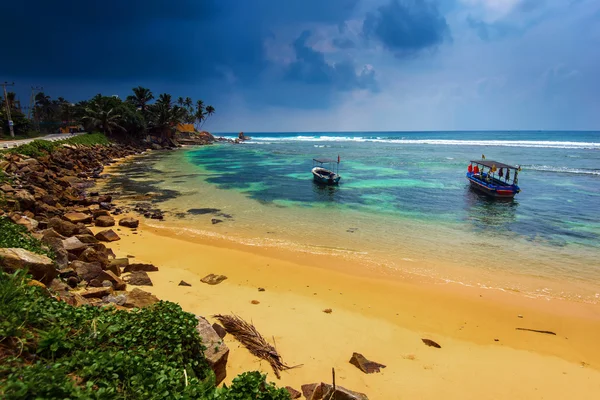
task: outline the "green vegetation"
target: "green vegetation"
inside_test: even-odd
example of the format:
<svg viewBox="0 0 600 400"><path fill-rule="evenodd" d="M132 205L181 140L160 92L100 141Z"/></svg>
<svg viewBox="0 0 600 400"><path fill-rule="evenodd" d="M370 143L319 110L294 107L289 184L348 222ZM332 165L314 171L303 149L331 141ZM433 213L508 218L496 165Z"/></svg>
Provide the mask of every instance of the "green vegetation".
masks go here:
<svg viewBox="0 0 600 400"><path fill-rule="evenodd" d="M40 287L28 286L24 272L20 271L10 275L0 272L0 397L7 400L36 398L53 399L206 399L229 400L246 399L281 400L290 399L285 389L278 389L265 381L265 376L256 372L246 373L235 378L231 387L214 388L214 377L203 355L201 341L195 328L197 322L195 316L182 311L178 305L168 302L160 302L144 309L125 311L87 306L74 307L45 295Z"/></svg>
<svg viewBox="0 0 600 400"><path fill-rule="evenodd" d="M116 96L104 96L99 94L88 100L72 103L61 97L54 100L42 92L37 93L31 118L23 114L21 105L14 93L10 92L7 96L15 131L15 138L34 137L39 134L55 133L62 129L66 131L71 129L78 130L82 128L88 131L98 130L112 137L132 139L141 137L149 133L169 138L179 123L194 124L199 128L214 114L215 108L209 105L205 106L202 100L193 101L190 97L179 97L175 103L170 94L163 93L152 103L155 97L151 90L143 87L135 87L131 95L124 101ZM5 101L0 98L0 136L8 137L9 128L4 105Z"/></svg>
<svg viewBox="0 0 600 400"><path fill-rule="evenodd" d="M0 236L0 248L22 248L39 254L43 254L53 258L54 256L53 252L45 248L40 241L36 239L28 233L26 228L15 223L6 217L0 217L0 232L3 232Z"/></svg>
<svg viewBox="0 0 600 400"><path fill-rule="evenodd" d="M50 153L59 147L65 144L90 146L97 145L106 145L110 143L106 136L100 133L93 133L84 135L76 136L53 142L45 140L35 140L29 143L7 150L5 152L24 155L30 157L38 157L42 156L46 153Z"/></svg>

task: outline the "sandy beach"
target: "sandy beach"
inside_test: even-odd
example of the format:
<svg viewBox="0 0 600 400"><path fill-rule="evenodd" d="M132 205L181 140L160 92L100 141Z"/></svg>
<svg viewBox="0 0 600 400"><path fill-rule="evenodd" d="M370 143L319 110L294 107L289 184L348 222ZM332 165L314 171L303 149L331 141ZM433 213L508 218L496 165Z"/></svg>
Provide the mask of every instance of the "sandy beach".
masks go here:
<svg viewBox="0 0 600 400"><path fill-rule="evenodd" d="M372 399L421 398L561 399L565 398L596 399L600 394L600 345L597 340L600 329L600 306L566 301L527 298L519 294L465 287L454 284L437 285L418 282L407 277L364 268L347 260L246 246L219 239L194 237L169 229L141 225L135 234L125 227L118 230L121 240L110 244L118 257L134 256L136 262L151 262L161 269L150 274L154 287L142 287L160 298L180 304L184 310L209 317L215 314L235 314L253 323L261 333L272 341L288 364L301 366L283 373L281 380L277 381L269 365L254 357L229 335L224 340L230 348L227 383L240 372L259 369L280 386L290 385L298 390L302 384L331 380L331 367L336 369L337 384L366 394ZM359 352L369 359L387 365L380 373L366 375L348 362L353 352ZM210 273L227 275L228 279L215 287L202 283L200 279ZM425 346L421 338L432 339L441 345L441 349ZM515 328L553 331L556 335L519 330ZM177 286L181 280L191 283L191 287ZM329 308L333 310L329 315L322 311Z"/></svg>

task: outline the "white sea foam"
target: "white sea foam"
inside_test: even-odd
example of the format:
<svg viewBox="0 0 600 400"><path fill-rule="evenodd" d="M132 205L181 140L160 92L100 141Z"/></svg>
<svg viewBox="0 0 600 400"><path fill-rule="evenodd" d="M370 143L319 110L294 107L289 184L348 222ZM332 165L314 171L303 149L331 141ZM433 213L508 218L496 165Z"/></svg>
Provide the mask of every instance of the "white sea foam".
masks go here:
<svg viewBox="0 0 600 400"><path fill-rule="evenodd" d="M600 176L600 169L582 169L563 167L558 167L547 165L522 165L522 168L529 170L560 173L576 174L593 175Z"/></svg>
<svg viewBox="0 0 600 400"><path fill-rule="evenodd" d="M313 136L268 137L253 137L252 140L245 143L262 143L266 142L270 143L283 142L373 142L412 145L435 145L458 146L488 146L511 147L546 148L569 149L596 149L600 150L600 142L553 141L517 140L464 140L442 139L427 139L387 138L376 137L376 138L357 136L318 136Z"/></svg>

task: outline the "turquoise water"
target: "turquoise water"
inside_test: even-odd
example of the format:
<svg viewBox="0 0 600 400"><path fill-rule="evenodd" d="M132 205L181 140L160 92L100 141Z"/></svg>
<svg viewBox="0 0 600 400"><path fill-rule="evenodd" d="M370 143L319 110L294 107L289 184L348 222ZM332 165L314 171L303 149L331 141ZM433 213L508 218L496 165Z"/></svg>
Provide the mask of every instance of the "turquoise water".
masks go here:
<svg viewBox="0 0 600 400"><path fill-rule="evenodd" d="M578 286L571 295L597 300L600 286L600 132L438 132L358 133L291 133L249 134L254 139L242 145L222 144L153 155L151 167L112 183L140 192L138 185L145 184L145 191L162 192L161 207L179 215L182 223L207 231L254 240L261 245L267 242L292 244L305 249L337 249L353 256L364 256L380 266L418 271L452 280L488 285L497 276L502 276L501 287L526 291L521 283L532 277L544 279L526 290L562 292L557 282L570 282ZM513 201L493 201L469 189L465 174L470 159L479 159L483 153L487 158L523 167L518 180L523 191ZM336 187L323 187L312 182L310 171L313 157L338 158L341 183ZM203 207L216 208L232 217L212 227L206 214L181 216L189 210ZM461 267L465 274L438 268L440 262Z"/></svg>

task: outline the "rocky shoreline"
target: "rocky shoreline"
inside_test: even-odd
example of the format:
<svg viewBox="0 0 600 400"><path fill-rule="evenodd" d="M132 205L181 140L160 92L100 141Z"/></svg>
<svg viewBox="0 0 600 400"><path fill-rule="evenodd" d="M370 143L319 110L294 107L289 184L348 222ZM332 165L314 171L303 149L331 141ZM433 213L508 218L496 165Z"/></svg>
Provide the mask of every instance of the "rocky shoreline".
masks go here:
<svg viewBox="0 0 600 400"><path fill-rule="evenodd" d="M52 258L21 248L0 248L0 267L8 272L26 268L34 279L29 284L41 287L48 295L74 306L112 307L118 311L144 307L158 302L159 298L139 288L153 285L151 275L159 268L151 264L132 263L129 257L118 259L108 245L120 239L118 232L125 229L136 233L140 221L122 213L133 211L151 219L162 219L164 214L149 203L138 204L133 209L115 204L110 193L100 193L94 189L97 179L102 179L104 168L122 158L144 154L149 149L139 145L110 144L90 146L63 145L48 154L37 157L29 157L14 153L5 154L0 161L0 168L6 178L0 186L0 217L5 217L24 227L29 234L40 241ZM211 324L203 317L197 316L198 324L196 328L206 347L204 355L215 374L217 384L225 379L229 349L222 341L226 331L217 324ZM305 398L316 399L325 398L333 389L324 383L302 386ZM336 393L347 399L367 399L365 395L337 387ZM299 398L300 392L286 387L292 398Z"/></svg>

